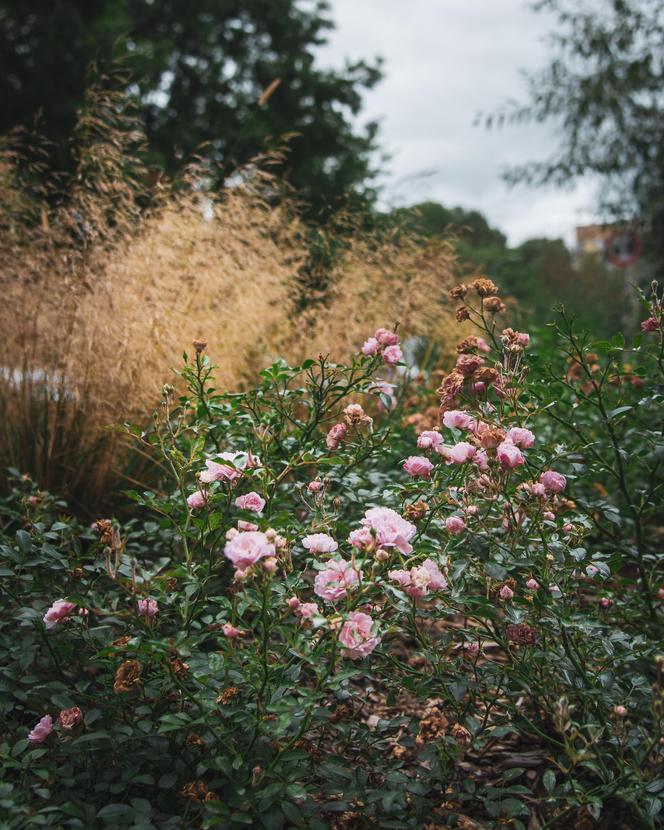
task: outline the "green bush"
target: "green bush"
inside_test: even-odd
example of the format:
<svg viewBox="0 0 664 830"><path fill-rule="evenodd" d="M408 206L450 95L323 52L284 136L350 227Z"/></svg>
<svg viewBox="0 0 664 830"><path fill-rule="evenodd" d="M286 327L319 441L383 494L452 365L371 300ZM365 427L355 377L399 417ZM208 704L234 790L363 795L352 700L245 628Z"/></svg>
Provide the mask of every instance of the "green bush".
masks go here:
<svg viewBox="0 0 664 830"><path fill-rule="evenodd" d="M452 291L464 303L458 317L474 320L483 330L459 343L457 365L443 377L438 392L443 424L433 429L430 385L408 377L393 333L381 329L348 366L321 359L293 367L277 361L245 394L226 394L214 388L213 370L201 342L181 373L188 392L180 398L167 386L150 431L130 430L169 475L162 492L131 492L137 516L123 527L105 518L88 529L66 515L66 506L15 473L13 495L3 503L0 582L5 600L0 620L3 827L361 828L661 826L662 758L662 574L656 531L660 498L662 315L658 296L650 298L653 320L625 366L621 341L592 344L563 316L551 353L537 354L537 338L496 325L503 306L488 279Z"/></svg>

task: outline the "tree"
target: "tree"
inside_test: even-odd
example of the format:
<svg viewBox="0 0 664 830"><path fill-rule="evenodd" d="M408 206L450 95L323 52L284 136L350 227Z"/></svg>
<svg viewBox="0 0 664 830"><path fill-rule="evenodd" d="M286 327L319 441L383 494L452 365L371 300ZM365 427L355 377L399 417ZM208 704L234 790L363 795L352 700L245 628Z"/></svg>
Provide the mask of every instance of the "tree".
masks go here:
<svg viewBox="0 0 664 830"><path fill-rule="evenodd" d="M528 76L529 100L525 105L511 105L489 117L489 121L551 121L559 127L560 143L552 158L518 166L509 171L507 178L512 182L565 185L586 174L597 176L603 185L602 206L609 216L624 218L633 215L639 218L647 235L650 252L659 263L664 263L664 6L660 0L539 0L534 7L557 15L558 28L550 37L554 55L547 67Z"/></svg>
<svg viewBox="0 0 664 830"><path fill-rule="evenodd" d="M0 0L0 133L39 118L38 128L53 144L53 164L59 168L69 168L68 140L84 95L88 67L94 62L102 73L119 64L127 71L121 82L124 89L137 97L153 162L169 170L207 141L209 152L230 170L292 134L282 172L310 205L314 214L326 213L353 199L365 202L373 199L371 156L375 148L376 123L357 129L351 121L361 108L363 91L372 87L381 77L380 63L354 62L337 71L320 68L315 52L333 26L325 0L60 0L52 3L42 0Z"/></svg>

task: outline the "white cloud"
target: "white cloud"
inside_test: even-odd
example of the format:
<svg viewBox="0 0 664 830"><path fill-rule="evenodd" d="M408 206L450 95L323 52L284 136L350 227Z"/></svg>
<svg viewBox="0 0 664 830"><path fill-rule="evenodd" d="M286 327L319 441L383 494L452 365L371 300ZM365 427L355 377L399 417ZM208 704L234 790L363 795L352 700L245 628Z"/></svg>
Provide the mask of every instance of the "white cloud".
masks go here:
<svg viewBox="0 0 664 830"><path fill-rule="evenodd" d="M493 224L504 230L513 244L534 236L562 236L572 243L574 225L592 220L593 190L587 181L570 191L536 190L524 187L509 189L499 176L507 165L544 158L555 149L554 126L538 125L488 130L474 125L478 112L492 110L508 99L525 99L525 85L520 71L536 69L546 61L547 48L544 39L553 23L550 17L532 12L524 0L331 0L332 11L337 27L320 56L325 63L338 66L348 59L371 58L379 54L385 58L385 80L366 96L366 104L361 120L380 119L382 145L391 155L384 193L386 203L403 204L425 199L482 210Z"/></svg>

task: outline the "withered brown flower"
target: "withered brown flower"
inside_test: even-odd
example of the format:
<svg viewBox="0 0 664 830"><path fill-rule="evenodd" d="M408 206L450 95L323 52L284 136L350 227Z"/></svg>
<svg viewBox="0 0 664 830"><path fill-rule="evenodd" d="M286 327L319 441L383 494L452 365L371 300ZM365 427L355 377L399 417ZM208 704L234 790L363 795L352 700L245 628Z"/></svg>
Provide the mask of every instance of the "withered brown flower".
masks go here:
<svg viewBox="0 0 664 830"><path fill-rule="evenodd" d="M538 633L536 629L524 624L508 624L506 628L506 635L509 641L520 644L527 645L536 645L538 641Z"/></svg>
<svg viewBox="0 0 664 830"><path fill-rule="evenodd" d="M136 660L126 660L121 664L116 673L113 688L114 692L119 693L129 692L140 683L140 677L142 668L140 663Z"/></svg>

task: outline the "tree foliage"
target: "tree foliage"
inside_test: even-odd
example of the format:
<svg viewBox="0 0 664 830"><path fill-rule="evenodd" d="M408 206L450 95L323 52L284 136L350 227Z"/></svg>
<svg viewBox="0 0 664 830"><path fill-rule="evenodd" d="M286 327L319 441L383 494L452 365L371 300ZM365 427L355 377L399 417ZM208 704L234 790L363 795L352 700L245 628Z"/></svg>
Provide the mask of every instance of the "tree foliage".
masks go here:
<svg viewBox="0 0 664 830"><path fill-rule="evenodd" d="M556 15L557 27L550 37L553 57L545 68L528 76L528 102L522 105L511 105L495 115L498 120L552 122L559 127L560 139L556 152L549 158L516 166L507 173L508 181L539 185L550 183L563 186L584 175L598 176L603 185L602 203L608 214L623 218L633 214L642 220L654 253L660 262L664 259L664 82L664 8L658 0L540 0L534 7Z"/></svg>
<svg viewBox="0 0 664 830"><path fill-rule="evenodd" d="M125 70L117 85L137 98L153 162L169 170L203 143L231 169L290 135L289 152L282 171L318 213L346 203L349 197L372 199L370 156L375 147L376 123L359 130L352 122L362 105L362 93L381 79L379 63L353 62L338 70L320 68L316 53L333 27L325 0L158 0L61 0L53 5L34 0L18 3L0 0L0 132L38 120L38 128L54 145L52 156L57 169L70 168L68 141L89 80L88 68L94 63L102 73L121 65Z"/></svg>

